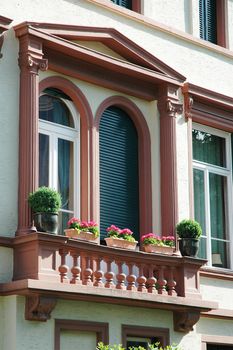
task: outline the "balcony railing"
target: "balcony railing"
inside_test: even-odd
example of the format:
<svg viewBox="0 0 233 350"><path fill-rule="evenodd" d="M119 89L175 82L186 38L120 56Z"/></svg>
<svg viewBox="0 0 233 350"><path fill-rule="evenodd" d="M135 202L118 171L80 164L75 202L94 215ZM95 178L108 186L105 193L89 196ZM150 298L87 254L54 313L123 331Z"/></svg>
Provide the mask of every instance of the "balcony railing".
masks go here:
<svg viewBox="0 0 233 350"><path fill-rule="evenodd" d="M55 297L82 300L89 300L122 304L131 305L138 305L146 307L173 310L176 321L176 330L180 330L185 325L180 325L180 320L184 319L184 315L192 314L193 324L198 320L201 311L207 311L216 306L201 299L199 287L199 269L206 262L203 260L175 255L171 256L159 254L151 254L139 251L132 251L88 243L64 237L40 233L34 233L23 236L16 237L13 242L14 254L14 271L13 282L4 286L1 290L12 294L12 290L17 289L17 294L43 296L47 295ZM192 323L188 330L192 328Z"/></svg>

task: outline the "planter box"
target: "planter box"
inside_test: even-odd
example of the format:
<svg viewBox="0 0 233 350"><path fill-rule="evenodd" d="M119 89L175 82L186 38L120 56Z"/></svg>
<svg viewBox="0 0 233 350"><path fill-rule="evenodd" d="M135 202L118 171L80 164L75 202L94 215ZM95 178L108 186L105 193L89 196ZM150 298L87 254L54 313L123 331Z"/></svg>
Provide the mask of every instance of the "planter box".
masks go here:
<svg viewBox="0 0 233 350"><path fill-rule="evenodd" d="M161 246L150 244L143 246L143 250L148 253L154 253L161 254L172 255L174 252L174 247Z"/></svg>
<svg viewBox="0 0 233 350"><path fill-rule="evenodd" d="M124 249L135 250L137 245L138 241L132 242L122 239L118 238L108 237L109 238L105 238L105 239L107 246L111 247L120 248Z"/></svg>
<svg viewBox="0 0 233 350"><path fill-rule="evenodd" d="M65 235L70 238L86 241L88 241L92 243L98 244L99 242L99 237L96 238L94 234L90 232L82 231L75 229L67 229L63 231L65 231Z"/></svg>

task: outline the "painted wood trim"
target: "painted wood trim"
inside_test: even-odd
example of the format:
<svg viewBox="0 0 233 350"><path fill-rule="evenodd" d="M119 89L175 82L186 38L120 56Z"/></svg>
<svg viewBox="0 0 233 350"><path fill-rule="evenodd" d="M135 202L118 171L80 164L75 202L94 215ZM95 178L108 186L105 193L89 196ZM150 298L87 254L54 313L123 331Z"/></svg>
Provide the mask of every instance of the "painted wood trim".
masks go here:
<svg viewBox="0 0 233 350"><path fill-rule="evenodd" d="M143 115L139 108L131 101L125 97L121 96L112 96L103 101L98 108L95 117L94 128L95 152L93 168L94 174L93 178L96 179L93 188L96 192L94 197L96 202L95 205L96 210L94 216L99 215L99 210L100 206L99 199L99 144L98 140L99 136L99 123L104 110L111 106L119 107L127 113L134 123L137 130L138 136L139 167L139 195L140 225L140 234L142 235L146 233L151 232L152 228L152 188L151 165L151 145L149 128ZM99 216L98 221L99 223Z"/></svg>
<svg viewBox="0 0 233 350"><path fill-rule="evenodd" d="M226 36L226 29L227 31L226 24L226 0L218 0L216 1L217 19L217 44L225 48L227 47Z"/></svg>
<svg viewBox="0 0 233 350"><path fill-rule="evenodd" d="M232 345L233 343L233 337L231 336L226 336L214 335L210 334L212 335L202 335L201 338L202 343L206 344L207 343L211 344L224 345ZM205 349L207 348L202 348Z"/></svg>
<svg viewBox="0 0 233 350"><path fill-rule="evenodd" d="M93 216L95 211L93 206L95 202L94 198L93 187L94 189L93 181L94 183L93 147L92 133L93 125L93 117L91 109L89 104L85 96L79 88L69 80L62 77L56 76L51 76L41 81L39 89L41 93L45 89L49 87L57 88L61 90L69 96L72 100L77 110L80 115L80 135L81 139L80 146L80 174L81 178L80 185L81 194L80 199L80 212L82 220L97 219Z"/></svg>

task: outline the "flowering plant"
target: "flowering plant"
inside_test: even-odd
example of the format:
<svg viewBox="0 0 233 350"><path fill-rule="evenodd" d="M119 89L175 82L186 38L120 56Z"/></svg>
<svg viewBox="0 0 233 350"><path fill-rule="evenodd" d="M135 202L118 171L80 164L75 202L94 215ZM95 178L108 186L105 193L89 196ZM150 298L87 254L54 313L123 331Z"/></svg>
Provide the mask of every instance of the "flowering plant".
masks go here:
<svg viewBox="0 0 233 350"><path fill-rule="evenodd" d="M118 227L114 225L110 225L106 230L108 232L108 236L111 237L122 239L132 242L135 242L135 238L131 235L133 235L133 232L129 229L127 228L121 229Z"/></svg>
<svg viewBox="0 0 233 350"><path fill-rule="evenodd" d="M93 233L96 238L99 237L99 231L97 223L94 221L80 221L80 219L74 217L70 219L67 224L69 229L75 229L78 231L90 232Z"/></svg>
<svg viewBox="0 0 233 350"><path fill-rule="evenodd" d="M173 236L163 236L161 237L152 233L148 233L150 234L146 234L141 237L141 241L143 245L147 245L151 244L159 246L163 246L174 247L175 245L175 237Z"/></svg>

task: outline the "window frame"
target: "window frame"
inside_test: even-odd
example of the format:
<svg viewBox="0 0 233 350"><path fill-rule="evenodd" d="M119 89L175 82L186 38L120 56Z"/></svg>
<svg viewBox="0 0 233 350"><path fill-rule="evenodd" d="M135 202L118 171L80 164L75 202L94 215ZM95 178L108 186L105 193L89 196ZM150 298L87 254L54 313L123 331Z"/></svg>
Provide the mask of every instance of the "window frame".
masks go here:
<svg viewBox="0 0 233 350"><path fill-rule="evenodd" d="M200 38L204 40L223 47L227 49L227 29L226 22L227 2L224 0L216 0L216 20L215 18L216 24L216 43L213 43L207 39L201 38L201 35ZM200 27L201 29L200 22L200 6L199 9L199 34L200 32Z"/></svg>
<svg viewBox="0 0 233 350"><path fill-rule="evenodd" d="M201 340L201 345L202 345L201 349L203 350L207 350L207 345L223 345L221 346L233 345L233 336L229 336L211 335L202 335Z"/></svg>
<svg viewBox="0 0 233 350"><path fill-rule="evenodd" d="M73 119L74 127L70 127L44 120L39 118L38 121L38 133L49 136L49 175L48 186L57 190L58 190L58 139L61 139L73 142L73 210L60 209L60 212L64 213L68 213L74 216L80 216L80 191L81 193L80 186L81 186L80 175L80 116L72 101L60 97L56 97L64 103L69 110ZM50 94L42 92L39 97Z"/></svg>
<svg viewBox="0 0 233 350"><path fill-rule="evenodd" d="M232 269L233 257L232 246L233 236L232 238L233 226L233 221L230 214L233 208L232 203L232 163L231 140L231 133L224 131L200 124L196 123L192 123L192 129L210 133L212 135L221 137L225 139L226 163L226 167L222 167L203 162L202 161L194 160L192 155L192 169L202 170L204 173L205 202L205 207L206 235L202 237L206 237L206 256L208 261L207 266L214 269L218 268L227 270ZM209 187L208 178L210 173L218 175L225 176L227 180L226 191L226 196L227 196L225 205L226 209L226 218L228 235L228 239L219 240L223 242L229 243L229 247L226 251L227 259L229 263L229 267L217 267L212 265L211 238L210 217L209 194Z"/></svg>
<svg viewBox="0 0 233 350"><path fill-rule="evenodd" d="M111 0L110 0L112 3L113 4L121 7L127 10L133 11L141 14L142 7L141 0L132 0L132 9L129 9L120 5L117 4Z"/></svg>
<svg viewBox="0 0 233 350"><path fill-rule="evenodd" d="M122 324L122 341L123 347L127 348L126 347L127 343L127 337L135 337L144 339L147 338L153 338L157 337L163 347L169 345L170 336L168 328L151 327L134 325L128 325Z"/></svg>

